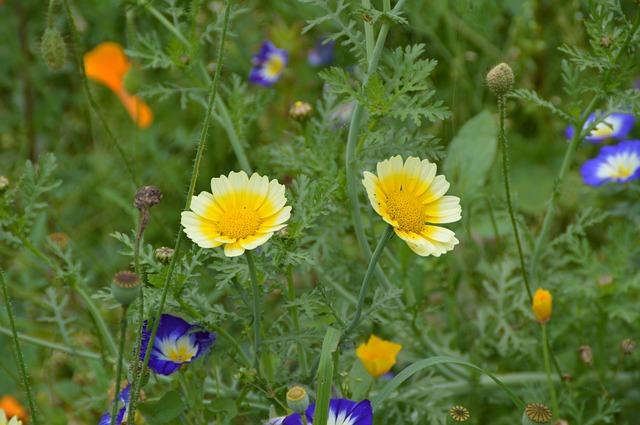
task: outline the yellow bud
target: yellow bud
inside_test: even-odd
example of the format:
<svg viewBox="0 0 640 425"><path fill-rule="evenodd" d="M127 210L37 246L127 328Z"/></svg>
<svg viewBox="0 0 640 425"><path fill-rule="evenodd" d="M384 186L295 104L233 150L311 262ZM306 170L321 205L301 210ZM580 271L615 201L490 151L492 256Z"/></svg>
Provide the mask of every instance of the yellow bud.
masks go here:
<svg viewBox="0 0 640 425"><path fill-rule="evenodd" d="M543 323L547 322L550 318L552 313L552 296L550 292L542 288L538 288L535 293L533 298L532 309L535 317L538 322Z"/></svg>

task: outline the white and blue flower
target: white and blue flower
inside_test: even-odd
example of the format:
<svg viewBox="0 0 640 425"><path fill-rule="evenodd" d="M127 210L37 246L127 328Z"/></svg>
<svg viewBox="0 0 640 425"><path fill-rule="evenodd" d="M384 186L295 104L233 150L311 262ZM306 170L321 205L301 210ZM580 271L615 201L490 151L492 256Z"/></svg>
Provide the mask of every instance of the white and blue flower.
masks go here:
<svg viewBox="0 0 640 425"><path fill-rule="evenodd" d="M640 178L640 141L634 140L624 141L616 145L604 146L600 151L597 157L584 163L581 168L581 174L585 183L592 186L598 186L610 182L615 182L622 183Z"/></svg>
<svg viewBox="0 0 640 425"><path fill-rule="evenodd" d="M327 425L372 425L373 417L373 412L369 400L365 400L358 402L346 399L331 399L329 407L329 413ZM285 417L274 418L268 421L266 425L303 425L301 414L295 413ZM307 408L305 415L309 425L313 425L313 420L315 409L315 402Z"/></svg>
<svg viewBox="0 0 640 425"><path fill-rule="evenodd" d="M309 51L308 56L308 60L309 64L315 67L321 67L329 65L333 63L334 59L334 53L335 41L331 40L321 39L316 42L314 47Z"/></svg>
<svg viewBox="0 0 640 425"><path fill-rule="evenodd" d="M264 41L259 52L253 56L253 67L248 78L251 82L268 87L272 85L279 80L288 62L288 54L286 50L277 48L274 44L269 41Z"/></svg>
<svg viewBox="0 0 640 425"><path fill-rule="evenodd" d="M589 116L582 129L590 128L596 120L600 121L596 125L584 139L590 142L597 143L612 138L621 139L627 136L633 128L635 122L635 118L632 114L622 113L612 113L602 120L602 117L594 113ZM567 127L566 135L567 139L571 139L574 135L575 130L573 126Z"/></svg>
<svg viewBox="0 0 640 425"><path fill-rule="evenodd" d="M179 369L182 365L190 363L210 350L216 338L215 334L207 331L197 325L193 325L178 317L167 314L162 314L149 361L149 368L159 374L164 375L170 375ZM150 336L150 330L145 321L143 329L142 345L140 352L140 360L144 359Z"/></svg>
<svg viewBox="0 0 640 425"><path fill-rule="evenodd" d="M129 401L130 389L130 385L127 385L120 393L116 401L123 406L119 408L119 409L116 415L115 425L121 425L126 416ZM111 407L103 415L100 420L99 425L111 425Z"/></svg>

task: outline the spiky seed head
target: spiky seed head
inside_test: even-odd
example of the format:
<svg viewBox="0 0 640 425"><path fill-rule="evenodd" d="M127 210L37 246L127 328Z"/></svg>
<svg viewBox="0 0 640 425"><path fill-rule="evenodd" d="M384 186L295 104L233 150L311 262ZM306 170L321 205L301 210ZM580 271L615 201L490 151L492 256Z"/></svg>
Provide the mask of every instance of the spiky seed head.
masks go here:
<svg viewBox="0 0 640 425"><path fill-rule="evenodd" d="M549 424L553 416L553 414L549 407L544 404L540 403L528 403L525 408L522 419L522 425L530 425Z"/></svg>
<svg viewBox="0 0 640 425"><path fill-rule="evenodd" d="M167 247L159 247L161 248L157 248L154 252L155 259L159 262L163 264L168 264L173 256L174 254L174 249Z"/></svg>
<svg viewBox="0 0 640 425"><path fill-rule="evenodd" d="M302 101L296 101L291 107L289 111L289 116L293 119L297 121L304 121L309 118L313 111L312 107L309 103Z"/></svg>
<svg viewBox="0 0 640 425"><path fill-rule="evenodd" d="M505 63L500 63L489 71L486 77L487 87L495 94L499 96L504 95L512 89L515 80L513 71L509 65Z"/></svg>
<svg viewBox="0 0 640 425"><path fill-rule="evenodd" d="M579 351L580 357L583 363L588 366L592 366L593 362L593 355L592 348L588 345L583 345L579 347Z"/></svg>
<svg viewBox="0 0 640 425"><path fill-rule="evenodd" d="M465 407L461 405L453 405L449 410L449 416L453 423L462 423L466 422L470 419L470 415L469 410Z"/></svg>
<svg viewBox="0 0 640 425"><path fill-rule="evenodd" d="M129 271L121 271L115 274L111 287L113 297L122 305L126 306L130 305L140 294L140 281L136 273Z"/></svg>
<svg viewBox="0 0 640 425"><path fill-rule="evenodd" d="M52 71L60 70L65 65L66 49L64 41L59 31L55 28L49 27L45 31L41 39L40 48L42 57L48 68Z"/></svg>
<svg viewBox="0 0 640 425"><path fill-rule="evenodd" d="M304 413L309 405L309 399L308 395L306 391L303 387L299 386L292 386L288 391L286 395L287 406L292 410L299 413Z"/></svg>
<svg viewBox="0 0 640 425"><path fill-rule="evenodd" d="M157 187L153 186L142 186L137 192L135 196L134 202L134 206L139 210L148 209L160 202L163 196L162 192Z"/></svg>
<svg viewBox="0 0 640 425"><path fill-rule="evenodd" d="M633 354L636 345L635 341L629 338L625 338L627 339L622 340L620 344L621 352L622 350L623 355L629 356L629 355Z"/></svg>

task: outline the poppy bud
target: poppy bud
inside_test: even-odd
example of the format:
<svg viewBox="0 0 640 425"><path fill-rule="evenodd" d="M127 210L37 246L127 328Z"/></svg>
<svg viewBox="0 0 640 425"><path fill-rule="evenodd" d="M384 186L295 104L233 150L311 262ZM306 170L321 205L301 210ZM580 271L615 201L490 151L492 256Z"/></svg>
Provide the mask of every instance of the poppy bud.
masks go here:
<svg viewBox="0 0 640 425"><path fill-rule="evenodd" d="M111 287L113 297L124 306L130 305L140 294L140 281L138 277L134 272L128 271L122 271L117 273L114 277Z"/></svg>
<svg viewBox="0 0 640 425"><path fill-rule="evenodd" d="M535 317L538 322L543 323L547 322L550 318L552 313L552 296L550 292L542 288L538 288L535 293L533 298L532 309Z"/></svg>
<svg viewBox="0 0 640 425"><path fill-rule="evenodd" d="M489 71L486 77L486 81L489 88L493 93L499 96L504 95L512 89L514 82L514 75L510 66L505 63L501 63Z"/></svg>
<svg viewBox="0 0 640 425"><path fill-rule="evenodd" d="M173 256L174 254L174 249L167 247L159 247L161 248L157 248L154 252L155 259L159 262L163 264L168 264Z"/></svg>
<svg viewBox="0 0 640 425"><path fill-rule="evenodd" d="M300 413L304 413L309 405L309 398L307 393L303 387L299 386L294 386L287 391L286 397L287 405L292 411Z"/></svg>
<svg viewBox="0 0 640 425"><path fill-rule="evenodd" d="M66 53L66 49L64 41L61 35L57 29L50 27L45 30L45 31L42 37L40 47L43 60L51 71L55 71L59 70L64 66Z"/></svg>
<svg viewBox="0 0 640 425"><path fill-rule="evenodd" d="M552 411L545 405L541 403L528 403L525 408L522 419L522 425L530 425L549 424L553 416Z"/></svg>

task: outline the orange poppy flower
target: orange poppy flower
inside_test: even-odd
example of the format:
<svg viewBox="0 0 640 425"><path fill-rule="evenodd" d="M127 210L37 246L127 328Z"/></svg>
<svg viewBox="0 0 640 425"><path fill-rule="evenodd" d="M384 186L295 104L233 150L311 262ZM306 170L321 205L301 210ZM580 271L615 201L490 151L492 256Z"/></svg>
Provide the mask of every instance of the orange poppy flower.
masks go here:
<svg viewBox="0 0 640 425"><path fill-rule="evenodd" d="M8 418L17 417L24 422L27 418L27 411L23 407L16 399L9 395L7 395L0 398L0 409L4 410L5 413Z"/></svg>
<svg viewBox="0 0 640 425"><path fill-rule="evenodd" d="M143 100L136 96L129 94L124 87L124 77L132 66L125 54L123 48L119 44L112 42L104 42L95 47L94 49L84 55L84 64L86 76L91 79L111 89L119 98L136 124L141 128L146 128L150 126L153 120L153 113Z"/></svg>

